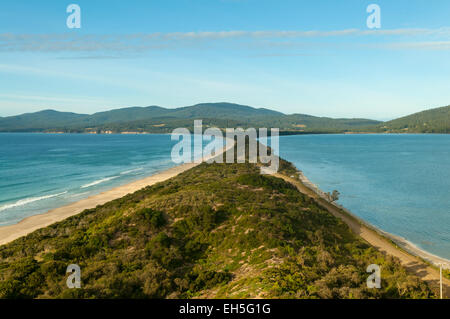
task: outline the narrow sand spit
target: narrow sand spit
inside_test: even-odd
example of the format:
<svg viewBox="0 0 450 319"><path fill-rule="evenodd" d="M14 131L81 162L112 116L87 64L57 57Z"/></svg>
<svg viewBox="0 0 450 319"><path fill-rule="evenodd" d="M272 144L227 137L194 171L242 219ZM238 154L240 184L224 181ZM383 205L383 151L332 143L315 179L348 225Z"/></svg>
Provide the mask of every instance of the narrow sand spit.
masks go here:
<svg viewBox="0 0 450 319"><path fill-rule="evenodd" d="M31 216L24 219L18 223L13 225L0 227L0 245L5 244L39 229L80 213L86 209L90 209L139 190L145 187L153 185L171 178L200 164L198 163L190 163L180 165L146 178L121 186L112 189L68 205L51 210L43 214ZM299 191L313 198L324 208L347 224L353 232L361 237L377 249L385 253L398 258L403 266L409 271L428 283L433 290L438 291L439 287L439 272L421 259L397 247L387 238L386 234L382 235L380 232L366 225L358 219L342 211L342 209L324 199L321 195L319 191L297 179L276 173L274 176L280 177L296 186ZM450 298L450 280L443 278L443 285L444 298ZM433 260L431 255L426 255L427 259L437 262L441 261L440 257L434 256L438 259ZM234 145L234 141L227 143L223 151L225 151ZM203 161L209 160L204 158Z"/></svg>

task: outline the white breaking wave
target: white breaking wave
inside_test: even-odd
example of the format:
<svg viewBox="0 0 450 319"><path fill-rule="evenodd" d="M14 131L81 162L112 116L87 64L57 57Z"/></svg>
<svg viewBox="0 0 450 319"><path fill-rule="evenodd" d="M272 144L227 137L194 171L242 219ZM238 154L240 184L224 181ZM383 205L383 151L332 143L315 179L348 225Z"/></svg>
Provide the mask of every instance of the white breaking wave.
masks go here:
<svg viewBox="0 0 450 319"><path fill-rule="evenodd" d="M123 175L139 171L143 170L143 167L139 167L141 168L138 168L130 170L125 171L120 173L122 175Z"/></svg>
<svg viewBox="0 0 450 319"><path fill-rule="evenodd" d="M90 192L81 192L83 193L78 193L72 194L67 197L72 198L80 197L90 194Z"/></svg>
<svg viewBox="0 0 450 319"><path fill-rule="evenodd" d="M42 196L40 197L33 197L20 200L14 203L5 205L0 207L0 211L3 211L11 208L23 206L33 202L51 198L59 196L67 193L67 191L64 192L56 194Z"/></svg>
<svg viewBox="0 0 450 319"><path fill-rule="evenodd" d="M100 184L117 178L120 176L114 176L112 177L105 178L98 180L97 180L91 183L86 184L80 187L82 188L86 188Z"/></svg>

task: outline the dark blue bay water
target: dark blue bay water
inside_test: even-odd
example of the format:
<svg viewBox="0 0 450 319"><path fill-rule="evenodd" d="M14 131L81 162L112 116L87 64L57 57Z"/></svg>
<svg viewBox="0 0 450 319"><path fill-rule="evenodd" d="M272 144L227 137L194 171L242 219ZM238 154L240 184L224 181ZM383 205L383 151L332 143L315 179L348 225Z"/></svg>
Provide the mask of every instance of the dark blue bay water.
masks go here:
<svg viewBox="0 0 450 319"><path fill-rule="evenodd" d="M364 220L385 231L403 237L420 248L438 256L450 259L450 135L406 135L305 135L280 137L280 155L293 163L314 183L326 192L336 189L341 193L339 203Z"/></svg>
<svg viewBox="0 0 450 319"><path fill-rule="evenodd" d="M106 190L153 174L175 165L171 160L171 150L176 141L171 141L170 135L101 135L79 134L0 134L0 226L15 223L28 216L38 214Z"/></svg>

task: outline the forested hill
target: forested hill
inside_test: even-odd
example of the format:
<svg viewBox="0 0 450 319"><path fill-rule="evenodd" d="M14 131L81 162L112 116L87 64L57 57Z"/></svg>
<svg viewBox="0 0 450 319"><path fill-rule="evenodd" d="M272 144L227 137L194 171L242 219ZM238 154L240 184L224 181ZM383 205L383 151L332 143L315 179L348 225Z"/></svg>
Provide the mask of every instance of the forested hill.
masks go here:
<svg viewBox="0 0 450 319"><path fill-rule="evenodd" d="M256 164L202 164L176 177L76 215L0 247L0 298L212 298L428 298L434 296L427 286L416 277L409 275L397 261L377 251L351 232L347 226L283 179L262 175ZM71 263L81 266L81 289L68 289L66 285L66 269ZM382 281L381 289L368 289L366 267L374 263L380 265ZM296 172L289 163L281 161L281 170L290 175Z"/></svg>
<svg viewBox="0 0 450 319"><path fill-rule="evenodd" d="M368 119L348 118L337 119L326 117L319 117L303 114L286 114L263 108L254 108L249 106L229 103L203 103L191 106L170 109L157 106L141 107L131 107L96 113L91 115L48 110L8 117L0 117L0 132L52 132L95 133L119 133L128 132L171 133L175 128L182 127L192 129L194 119L202 119L205 126L212 126L222 128L231 127L256 128L265 127L269 128L276 127L286 134L317 133L373 132L384 133L450 133L450 106L433 109L414 114L386 122L382 122Z"/></svg>
<svg viewBox="0 0 450 319"><path fill-rule="evenodd" d="M101 112L90 115L55 111L49 110L15 116L0 118L0 132L90 132L109 133L132 132L167 133L178 127L192 128L194 119L203 119L204 124L221 128L230 127L278 127L281 131L294 132L341 132L371 125L379 124L381 122L363 119L336 119L299 114L288 115L267 109L229 103L205 103L192 106L170 109L157 106L123 108L105 112Z"/></svg>
<svg viewBox="0 0 450 319"><path fill-rule="evenodd" d="M446 106L444 107L436 108L424 111L407 116L383 123L377 126L377 131L382 132L409 133L450 133L450 106Z"/></svg>

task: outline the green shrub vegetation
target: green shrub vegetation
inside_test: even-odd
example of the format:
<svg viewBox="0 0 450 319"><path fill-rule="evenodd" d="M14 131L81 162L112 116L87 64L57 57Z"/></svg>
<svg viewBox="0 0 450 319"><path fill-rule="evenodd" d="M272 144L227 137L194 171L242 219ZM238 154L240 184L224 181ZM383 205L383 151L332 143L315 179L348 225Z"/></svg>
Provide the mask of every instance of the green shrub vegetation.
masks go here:
<svg viewBox="0 0 450 319"><path fill-rule="evenodd" d="M334 133L353 132L402 133L450 133L450 106L431 109L386 122L367 119L318 117L304 114L285 114L267 109L229 103L204 103L191 106L172 109L168 109L156 106L142 107L131 107L96 113L91 115L48 110L8 117L0 118L0 132L64 132L69 133L100 132L131 132L170 133L176 128L185 127L193 131L193 119L202 119L204 127L214 127L225 128L229 127L258 128L263 127L267 128L276 127L280 129L280 134Z"/></svg>
<svg viewBox="0 0 450 319"><path fill-rule="evenodd" d="M142 107L131 107L96 113L91 115L62 112L48 110L15 116L0 118L0 131L5 132L80 132L94 132L111 131L116 133L130 131L136 132L171 133L175 128L184 127L193 130L193 119L202 119L205 127L211 126L223 128L230 127L277 127L287 134L291 133L314 132L320 133L341 132L381 123L377 121L364 119L337 119L298 114L289 115L263 108L254 108L249 106L230 103L204 103L196 105L172 109L168 109L156 106Z"/></svg>
<svg viewBox="0 0 450 319"><path fill-rule="evenodd" d="M367 127L366 131L371 131L391 133L450 133L450 104L449 106L441 107L420 112L379 124L375 126Z"/></svg>
<svg viewBox="0 0 450 319"><path fill-rule="evenodd" d="M175 177L49 226L0 247L0 298L11 298L232 298L427 298L433 296L428 287L417 278L407 273L398 261L377 251L351 232L348 227L284 180L270 176L261 175L256 164L202 164ZM78 264L81 268L82 289L68 289L66 285L66 269L69 264ZM366 288L367 266L374 263L380 265L382 273L382 289ZM281 166L286 173L296 171L288 162L282 162Z"/></svg>

